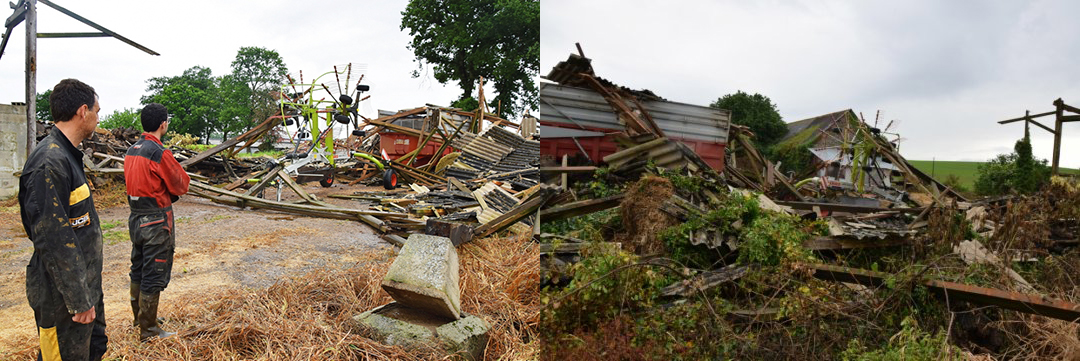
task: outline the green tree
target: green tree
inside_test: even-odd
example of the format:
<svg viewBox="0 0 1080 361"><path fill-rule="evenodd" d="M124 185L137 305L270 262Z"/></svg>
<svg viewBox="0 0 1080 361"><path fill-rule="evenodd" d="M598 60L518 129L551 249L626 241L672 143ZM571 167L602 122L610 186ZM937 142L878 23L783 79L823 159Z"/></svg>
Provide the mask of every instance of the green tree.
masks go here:
<svg viewBox="0 0 1080 361"><path fill-rule="evenodd" d="M767 151L769 147L781 139L787 133L787 127L778 112L776 106L768 97L756 93L752 95L738 90L736 93L723 96L709 106L732 111L731 118L732 123L749 127L755 135L754 143L759 150Z"/></svg>
<svg viewBox="0 0 1080 361"><path fill-rule="evenodd" d="M1000 154L993 159L980 165L976 173L977 177L974 185L975 191L979 194L988 196L995 195L1003 195L1013 193L1029 194L1037 191L1050 180L1050 170L1046 160L1038 160L1033 158L1029 136L1025 132L1025 137L1017 141L1014 147L1014 152L1007 154Z"/></svg>
<svg viewBox="0 0 1080 361"><path fill-rule="evenodd" d="M287 68L284 62L276 51L258 47L241 47L232 63L232 73L230 78L223 77L220 82L223 99L232 99L235 103L223 106L221 120L229 124L221 124L226 137L229 133L248 129L279 111L274 94L280 91L286 80ZM272 145L273 133L267 133L259 149L270 150ZM243 104L246 108L231 106Z"/></svg>
<svg viewBox="0 0 1080 361"><path fill-rule="evenodd" d="M42 93L37 94L36 99L36 114L37 120L50 123L53 122L53 118L52 118L50 101L49 99L52 93L52 88Z"/></svg>
<svg viewBox="0 0 1080 361"><path fill-rule="evenodd" d="M222 101L217 86L218 80L213 77L210 68L196 66L184 71L183 75L172 77L156 77L148 80L147 90L150 94L141 98L142 105L156 102L165 105L172 117L169 130L178 133L196 135L207 141L212 132L220 128L218 117Z"/></svg>
<svg viewBox="0 0 1080 361"><path fill-rule="evenodd" d="M426 64L432 64L433 75L441 84L456 80L463 91L460 100L472 96L480 76L493 85L497 96L487 98L493 110L501 104L501 116L518 114L527 109L536 109L538 89L534 81L539 72L539 15L540 2L536 0L411 0L402 14L401 30L408 29L413 39L408 47L413 51L421 69ZM414 71L413 76L418 77L420 72Z"/></svg>
<svg viewBox="0 0 1080 361"><path fill-rule="evenodd" d="M121 110L115 110L110 114L103 117L98 126L105 129L113 129L121 127L133 128L138 130L143 131L140 119L140 113L139 109L125 108Z"/></svg>
<svg viewBox="0 0 1080 361"><path fill-rule="evenodd" d="M247 86L231 74L215 78L220 102L218 106L217 121L216 130L223 133L223 139L228 139L230 135L240 133L245 131L253 126L252 122L254 114L248 102L251 94Z"/></svg>

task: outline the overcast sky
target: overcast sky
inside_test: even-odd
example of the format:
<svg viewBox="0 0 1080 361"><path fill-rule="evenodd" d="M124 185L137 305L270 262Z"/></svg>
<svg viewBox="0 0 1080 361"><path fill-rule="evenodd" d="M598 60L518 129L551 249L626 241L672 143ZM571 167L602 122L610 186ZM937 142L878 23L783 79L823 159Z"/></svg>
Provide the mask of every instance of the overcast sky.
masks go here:
<svg viewBox="0 0 1080 361"><path fill-rule="evenodd" d="M588 1L544 0L541 12L541 76L575 50L574 43L579 41L599 76L634 89L648 88L668 100L704 105L737 90L770 96L786 123L849 108L864 114L872 124L875 112L881 110L885 120L897 120L891 129L902 134L901 153L909 159L982 161L1010 150L1023 133L1023 123L1000 125L995 121L1022 116L1027 109L1036 114L1053 110L1052 101L1060 97L1068 104L1080 107L1080 23L1074 15L1080 12L1080 1L692 1L596 0ZM1080 123L1065 123L1061 166L1080 169ZM1053 146L1050 132L1031 126L1035 156L1050 159ZM1045 117L1042 123L1053 127L1053 117Z"/></svg>
<svg viewBox="0 0 1080 361"><path fill-rule="evenodd" d="M375 1L371 0L299 1L293 0L219 1L55 0L57 4L161 54L152 56L118 40L110 38L38 39L38 92L44 92L65 77L77 78L95 87L100 97L103 116L123 108L140 108L139 98L146 94L146 80L153 77L182 75L183 71L196 65L210 68L216 77L231 72L230 65L240 47L254 46L277 50L292 74L302 70L307 83L312 77L352 62L354 69L353 84L361 72L365 74L364 83L371 85L371 99L359 109L370 117L378 109L394 110L418 107L427 104L448 105L461 94L456 82L443 86L430 77L412 78L410 73L417 68L411 51L406 48L412 37L400 29L400 18L408 0ZM25 53L25 23L17 27L0 63L0 104L24 100ZM39 2L38 32L91 32L95 30ZM0 11L0 20L12 14L6 5ZM326 85L334 87L331 77Z"/></svg>

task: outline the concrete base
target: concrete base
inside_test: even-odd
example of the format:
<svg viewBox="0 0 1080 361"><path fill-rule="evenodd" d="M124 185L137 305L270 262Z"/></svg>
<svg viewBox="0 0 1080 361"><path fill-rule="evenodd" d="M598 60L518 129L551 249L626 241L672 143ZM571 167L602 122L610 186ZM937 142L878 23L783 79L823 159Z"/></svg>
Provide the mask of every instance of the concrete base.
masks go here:
<svg viewBox="0 0 1080 361"><path fill-rule="evenodd" d="M461 313L462 319L455 320L434 315L424 310L409 308L394 301L353 317L357 331L385 344L407 347L443 347L447 352L459 355L469 360L482 360L488 339L486 332L491 328L486 322L478 317Z"/></svg>

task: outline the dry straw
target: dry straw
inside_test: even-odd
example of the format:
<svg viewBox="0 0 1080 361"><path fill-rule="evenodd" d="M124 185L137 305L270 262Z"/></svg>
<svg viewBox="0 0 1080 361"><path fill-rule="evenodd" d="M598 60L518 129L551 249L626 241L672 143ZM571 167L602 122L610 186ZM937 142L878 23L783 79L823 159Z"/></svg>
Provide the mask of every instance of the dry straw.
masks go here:
<svg viewBox="0 0 1080 361"><path fill-rule="evenodd" d="M410 349L385 345L355 333L352 316L392 301L380 285L394 255L376 253L348 269L323 271L283 280L266 289L250 290L231 288L196 294L185 294L161 309L166 328L178 332L178 337L144 343L138 342L129 319L110 319L108 359L125 360L422 360L451 358L445 352L435 349ZM459 247L463 311L485 319L491 325L486 360L520 360L537 358L537 349L533 340L540 306L538 286L543 272L533 243L526 237L504 239L488 238ZM14 352L3 357L29 361L36 356L36 340L24 339L17 345L8 345Z"/></svg>

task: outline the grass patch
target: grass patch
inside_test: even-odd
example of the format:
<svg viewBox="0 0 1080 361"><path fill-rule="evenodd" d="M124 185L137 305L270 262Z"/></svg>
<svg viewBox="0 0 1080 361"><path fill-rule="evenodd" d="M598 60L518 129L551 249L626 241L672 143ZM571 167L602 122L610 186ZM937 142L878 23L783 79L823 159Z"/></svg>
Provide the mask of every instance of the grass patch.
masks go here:
<svg viewBox="0 0 1080 361"><path fill-rule="evenodd" d="M940 181L944 180L951 174L957 177L962 185L968 189L974 189L974 183L977 176L978 166L986 162L943 161L909 160L908 162L923 172L931 176ZM1080 170L1068 168L1060 168L1061 174L1080 174Z"/></svg>
<svg viewBox="0 0 1080 361"><path fill-rule="evenodd" d="M215 146L216 145L208 144L189 144L185 145L180 145L180 147L186 149L198 152L204 151L211 148Z"/></svg>
<svg viewBox="0 0 1080 361"><path fill-rule="evenodd" d="M102 222L101 227L103 234L103 238L106 245L114 245L119 243L130 242L130 235L128 229L125 227L121 229L116 229L125 224L125 220L118 220L111 222Z"/></svg>
<svg viewBox="0 0 1080 361"><path fill-rule="evenodd" d="M278 151L260 151L252 153L237 153L236 156L238 158L251 158L266 157L276 159L282 157L285 153L282 151Z"/></svg>
<svg viewBox="0 0 1080 361"><path fill-rule="evenodd" d="M215 215L207 220L206 223L210 223L225 219L233 218L235 216L229 215Z"/></svg>

